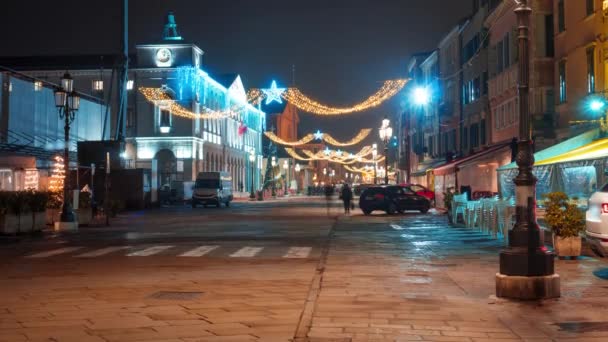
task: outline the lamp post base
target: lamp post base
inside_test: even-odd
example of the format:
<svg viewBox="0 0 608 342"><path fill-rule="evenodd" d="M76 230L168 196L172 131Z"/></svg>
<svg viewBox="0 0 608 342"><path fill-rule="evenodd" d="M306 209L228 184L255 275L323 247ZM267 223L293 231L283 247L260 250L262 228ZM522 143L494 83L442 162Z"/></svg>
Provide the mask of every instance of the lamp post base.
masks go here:
<svg viewBox="0 0 608 342"><path fill-rule="evenodd" d="M556 298L560 297L560 278L558 274L553 274L545 276L510 276L498 273L496 275L496 297L520 300L532 300Z"/></svg>
<svg viewBox="0 0 608 342"><path fill-rule="evenodd" d="M59 222L55 222L54 225L54 231L57 232L73 232L78 231L78 223L77 221L65 222L61 221Z"/></svg>

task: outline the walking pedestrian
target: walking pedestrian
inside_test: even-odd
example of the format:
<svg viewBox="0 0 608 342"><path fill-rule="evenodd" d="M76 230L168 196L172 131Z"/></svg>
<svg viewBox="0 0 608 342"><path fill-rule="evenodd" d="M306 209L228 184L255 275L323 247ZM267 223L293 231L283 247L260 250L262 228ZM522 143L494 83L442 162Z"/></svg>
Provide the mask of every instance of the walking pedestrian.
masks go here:
<svg viewBox="0 0 608 342"><path fill-rule="evenodd" d="M342 189L341 196L343 201L345 214L350 214L351 204L352 197L353 195L352 191L347 183L345 183Z"/></svg>

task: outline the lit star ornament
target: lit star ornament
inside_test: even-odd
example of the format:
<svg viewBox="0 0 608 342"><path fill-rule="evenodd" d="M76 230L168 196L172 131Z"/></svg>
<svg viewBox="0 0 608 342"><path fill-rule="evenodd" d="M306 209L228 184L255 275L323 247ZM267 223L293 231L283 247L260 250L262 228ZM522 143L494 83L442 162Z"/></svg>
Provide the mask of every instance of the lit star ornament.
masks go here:
<svg viewBox="0 0 608 342"><path fill-rule="evenodd" d="M277 82L273 80L271 84L271 87L266 89L261 89L264 94L265 94L266 98L265 104L268 105L273 102L277 102L281 104L282 100L281 95L285 92L286 88L278 88L276 83Z"/></svg>
<svg viewBox="0 0 608 342"><path fill-rule="evenodd" d="M321 131L319 130L318 129L316 133L314 133L314 138L317 140L322 140L323 138L323 133L319 132Z"/></svg>

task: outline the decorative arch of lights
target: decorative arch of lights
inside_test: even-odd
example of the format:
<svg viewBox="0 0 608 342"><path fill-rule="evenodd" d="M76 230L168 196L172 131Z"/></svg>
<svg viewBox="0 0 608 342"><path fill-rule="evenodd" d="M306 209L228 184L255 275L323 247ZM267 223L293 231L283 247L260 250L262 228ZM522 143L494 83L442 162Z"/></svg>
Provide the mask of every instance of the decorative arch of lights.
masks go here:
<svg viewBox="0 0 608 342"><path fill-rule="evenodd" d="M160 105L168 107L172 114L182 117L192 119L218 119L235 116L238 112L238 108L231 108L225 111L215 111L205 107L201 107L201 113L196 113L181 106L172 97L168 95L166 91L160 88L156 88L140 87L139 90L146 99L148 101Z"/></svg>
<svg viewBox="0 0 608 342"><path fill-rule="evenodd" d="M352 146L358 144L366 138L367 138L372 131L372 129L367 128L359 131L359 132L356 136L349 140L344 142L341 142L332 137L331 135L318 131L315 133L310 133L300 139L296 141L286 141L282 139L272 132L266 132L264 133L270 140L279 145L296 147L309 143L314 140L319 140L324 141L333 146L337 146L341 147Z"/></svg>
<svg viewBox="0 0 608 342"><path fill-rule="evenodd" d="M274 80L270 88L262 89L251 89L247 94L248 101L253 104L259 104L265 99L267 104L274 102L282 103L282 98L303 111L314 114L327 116L336 115L349 114L363 111L380 105L400 92L409 80L407 79L385 80L383 84L376 92L357 104L347 107L335 107L323 104L302 93L299 89L294 87L288 88L278 88Z"/></svg>
<svg viewBox="0 0 608 342"><path fill-rule="evenodd" d="M375 159L367 159L363 157L372 153L372 147L367 146L356 154L345 154L339 150L338 151L326 150L315 153L309 150L305 150L301 151L307 156L302 156L292 148L285 147L285 150L292 158L303 161L326 161L334 163L338 163L344 165L351 165L357 163L375 163L383 161L385 157L378 154Z"/></svg>

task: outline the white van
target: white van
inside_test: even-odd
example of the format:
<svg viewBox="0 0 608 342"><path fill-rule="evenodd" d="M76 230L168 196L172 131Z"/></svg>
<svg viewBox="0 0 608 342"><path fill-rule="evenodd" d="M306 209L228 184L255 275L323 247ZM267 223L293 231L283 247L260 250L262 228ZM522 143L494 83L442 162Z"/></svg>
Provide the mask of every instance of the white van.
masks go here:
<svg viewBox="0 0 608 342"><path fill-rule="evenodd" d="M200 172L197 177L193 190L192 199L192 207L194 208L199 204L206 206L210 204L215 205L219 208L223 202L227 208L233 199L232 186L232 179L229 173L225 172Z"/></svg>

